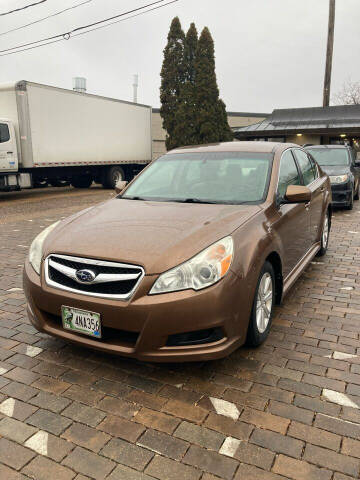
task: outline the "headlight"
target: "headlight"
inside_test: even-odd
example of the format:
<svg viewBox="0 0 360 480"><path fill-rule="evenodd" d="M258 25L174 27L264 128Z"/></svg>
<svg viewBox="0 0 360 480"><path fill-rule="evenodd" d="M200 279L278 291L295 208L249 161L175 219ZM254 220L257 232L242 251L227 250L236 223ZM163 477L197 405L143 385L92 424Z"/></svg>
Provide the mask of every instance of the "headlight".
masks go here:
<svg viewBox="0 0 360 480"><path fill-rule="evenodd" d="M344 175L330 176L330 182L333 184L337 184L347 182L349 178L349 175L345 174Z"/></svg>
<svg viewBox="0 0 360 480"><path fill-rule="evenodd" d="M190 289L199 290L209 286L215 283L225 276L229 269L233 258L233 241L231 236L228 236L210 246L191 259L180 265L160 275L150 290L150 294L155 294Z"/></svg>
<svg viewBox="0 0 360 480"><path fill-rule="evenodd" d="M29 254L29 260L35 271L40 274L41 263L42 255L42 248L44 241L49 233L56 227L59 221L52 224L45 229L39 234L37 236L33 241L30 247Z"/></svg>

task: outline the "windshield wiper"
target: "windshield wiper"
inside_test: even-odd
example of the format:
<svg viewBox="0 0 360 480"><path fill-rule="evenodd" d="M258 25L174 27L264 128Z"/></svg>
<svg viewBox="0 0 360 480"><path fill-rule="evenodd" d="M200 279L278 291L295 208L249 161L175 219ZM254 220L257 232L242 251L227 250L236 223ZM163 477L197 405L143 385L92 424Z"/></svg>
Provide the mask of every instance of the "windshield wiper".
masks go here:
<svg viewBox="0 0 360 480"><path fill-rule="evenodd" d="M182 203L192 203L207 204L228 205L240 205L248 203L246 202L242 202L228 201L224 200L218 201L204 200L196 198L185 198L187 199L181 199L179 200L175 199L170 201L172 201Z"/></svg>
<svg viewBox="0 0 360 480"><path fill-rule="evenodd" d="M183 199L163 198L145 198L137 196L120 196L116 198L134 200L150 201L161 202L174 202L179 203L214 204L229 204L233 205L234 204L239 205L247 202L220 201L204 200L198 198L192 197L187 198Z"/></svg>
<svg viewBox="0 0 360 480"><path fill-rule="evenodd" d="M204 200L196 198L187 198L183 199L173 199L169 201L171 201L179 203L193 203L210 204L218 204L219 202L207 200Z"/></svg>
<svg viewBox="0 0 360 480"><path fill-rule="evenodd" d="M117 198L123 199L136 200L140 200L145 201L145 199L141 197L137 196L121 196Z"/></svg>

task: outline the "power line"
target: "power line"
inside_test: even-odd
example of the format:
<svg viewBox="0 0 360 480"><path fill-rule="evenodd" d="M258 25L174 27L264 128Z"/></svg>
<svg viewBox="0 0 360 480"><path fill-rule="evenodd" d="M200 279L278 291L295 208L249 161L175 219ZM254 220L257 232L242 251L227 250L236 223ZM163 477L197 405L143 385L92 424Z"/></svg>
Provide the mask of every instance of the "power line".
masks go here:
<svg viewBox="0 0 360 480"><path fill-rule="evenodd" d="M150 12L156 10L174 3L178 2L180 0L171 0L166 3L135 14L110 23L93 28L84 32L80 32L66 38L66 34L61 34L60 37L62 38L57 38L53 39L49 38L49 41L43 40L46 43L42 43L39 45L35 45L20 49L13 52L4 53L0 54L0 57L5 56L11 55L22 52L26 51L31 50L62 41L67 40L71 38L86 34L100 29L108 27L120 22L125 21L130 19ZM132 12L132 11L121 14L125 15ZM159 3L158 1L153 3ZM146 6L140 8L146 8ZM86 28L85 26L80 28ZM134 11L139 10L138 8ZM149 4L150 6L154 4ZM14 49L18 47L13 47Z"/></svg>
<svg viewBox="0 0 360 480"><path fill-rule="evenodd" d="M138 13L130 16L124 19L116 20L118 21L111 22L105 25L102 25L84 32L76 33L78 34L73 35L73 37L75 37L89 33L97 30L102 29L115 24L144 14L161 8L176 2L180 0L170 0L172 1L168 1L168 3L160 5L156 7L154 7L143 12Z"/></svg>
<svg viewBox="0 0 360 480"><path fill-rule="evenodd" d="M93 1L94 0L86 0L82 2L74 5L65 9L61 10L47 16L43 17L39 19L21 26L13 28L4 32L0 32L0 36L2 36L8 34L12 32L17 31L41 22L48 19L59 15L70 10L72 10L84 5Z"/></svg>
<svg viewBox="0 0 360 480"><path fill-rule="evenodd" d="M12 47L6 49L0 50L0 53L10 52L13 50L22 49L22 48L57 39L62 38L66 40L70 39L71 35L76 32L107 22L116 18L122 17L127 15L144 9L160 3L162 3L166 0L158 0L151 3L113 16L108 18L97 21L87 25L82 26L75 28L70 31L60 34L55 35L48 37L35 41L22 44Z"/></svg>
<svg viewBox="0 0 360 480"><path fill-rule="evenodd" d="M34 6L41 4L46 2L48 0L41 0L35 3L29 4L7 12L1 13L0 12L0 16L3 16L11 14L16 12L21 11Z"/></svg>

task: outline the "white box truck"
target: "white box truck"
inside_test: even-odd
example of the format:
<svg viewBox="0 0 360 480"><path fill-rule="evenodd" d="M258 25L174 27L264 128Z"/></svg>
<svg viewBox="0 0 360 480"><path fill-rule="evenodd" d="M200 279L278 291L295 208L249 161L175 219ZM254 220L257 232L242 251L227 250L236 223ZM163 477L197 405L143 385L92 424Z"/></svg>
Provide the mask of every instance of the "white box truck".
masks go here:
<svg viewBox="0 0 360 480"><path fill-rule="evenodd" d="M118 180L129 180L152 160L151 107L133 103L20 80L19 82L0 85L0 191L16 190L50 184L56 186L70 184L77 188L88 188L94 181L108 188L113 188Z"/></svg>

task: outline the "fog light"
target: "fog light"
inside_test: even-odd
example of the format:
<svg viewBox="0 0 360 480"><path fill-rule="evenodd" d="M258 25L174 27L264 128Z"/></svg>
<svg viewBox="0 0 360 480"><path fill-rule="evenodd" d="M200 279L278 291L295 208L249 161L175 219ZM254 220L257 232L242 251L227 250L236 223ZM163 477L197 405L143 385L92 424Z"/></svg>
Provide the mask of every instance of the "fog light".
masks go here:
<svg viewBox="0 0 360 480"><path fill-rule="evenodd" d="M212 343L220 340L225 337L221 328L217 327L218 328L213 328L182 333L170 335L167 341L166 346L187 346L192 345Z"/></svg>

